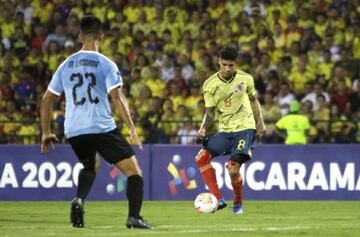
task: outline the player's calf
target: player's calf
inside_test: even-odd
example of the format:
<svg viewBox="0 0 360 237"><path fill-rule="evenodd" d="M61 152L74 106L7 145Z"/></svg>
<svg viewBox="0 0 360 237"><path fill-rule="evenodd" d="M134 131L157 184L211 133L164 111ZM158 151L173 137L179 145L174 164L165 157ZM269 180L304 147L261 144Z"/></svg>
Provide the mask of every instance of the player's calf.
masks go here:
<svg viewBox="0 0 360 237"><path fill-rule="evenodd" d="M211 153L205 149L201 149L196 157L196 162L198 166L203 179L205 183L209 188L210 193L211 193L216 196L216 197L219 201L222 199L222 195L218 187L215 170L212 166L210 162L212 157Z"/></svg>
<svg viewBox="0 0 360 237"><path fill-rule="evenodd" d="M237 163L232 160L230 160L227 165L228 172L231 180L231 184L233 188L234 197L233 202L234 206L242 206L242 199L243 185L243 181L242 177L239 172L240 166L241 165Z"/></svg>
<svg viewBox="0 0 360 237"><path fill-rule="evenodd" d="M73 227L81 228L84 227L84 212L83 201L79 198L74 198L72 202L71 203L71 223Z"/></svg>

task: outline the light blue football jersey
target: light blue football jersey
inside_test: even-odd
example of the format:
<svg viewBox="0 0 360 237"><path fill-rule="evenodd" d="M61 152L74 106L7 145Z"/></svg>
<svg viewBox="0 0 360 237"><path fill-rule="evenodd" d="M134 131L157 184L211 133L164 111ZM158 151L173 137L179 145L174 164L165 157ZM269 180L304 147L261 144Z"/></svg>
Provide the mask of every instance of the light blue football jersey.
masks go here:
<svg viewBox="0 0 360 237"><path fill-rule="evenodd" d="M81 50L67 58L58 68L54 74L48 88L50 92L58 96L64 92L66 101L65 118L65 137L70 138L76 136L85 134L102 133L108 132L116 128L115 122L113 118L108 98L108 93L113 89L123 84L122 78L116 64L100 53L95 51L89 51Z"/></svg>

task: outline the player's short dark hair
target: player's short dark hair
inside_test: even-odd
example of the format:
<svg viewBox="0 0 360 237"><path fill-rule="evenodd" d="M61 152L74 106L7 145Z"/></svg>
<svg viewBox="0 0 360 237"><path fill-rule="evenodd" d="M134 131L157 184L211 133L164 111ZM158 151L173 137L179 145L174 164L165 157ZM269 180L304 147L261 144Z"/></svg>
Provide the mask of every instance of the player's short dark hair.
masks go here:
<svg viewBox="0 0 360 237"><path fill-rule="evenodd" d="M101 22L99 18L93 15L85 15L81 20L80 27L81 33L86 34L98 35L101 31L102 30L102 26Z"/></svg>
<svg viewBox="0 0 360 237"><path fill-rule="evenodd" d="M232 47L224 47L222 48L221 48L218 54L218 57L225 60L236 60L238 55L236 48Z"/></svg>

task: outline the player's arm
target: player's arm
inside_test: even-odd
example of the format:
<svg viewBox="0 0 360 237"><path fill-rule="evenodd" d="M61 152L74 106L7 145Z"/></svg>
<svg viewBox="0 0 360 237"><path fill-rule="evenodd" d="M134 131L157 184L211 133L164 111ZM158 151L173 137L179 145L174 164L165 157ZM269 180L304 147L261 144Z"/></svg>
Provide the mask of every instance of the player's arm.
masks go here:
<svg viewBox="0 0 360 237"><path fill-rule="evenodd" d="M253 95L249 96L249 97L252 110L255 120L256 124L256 128L257 136L260 138L265 135L266 131L266 127L264 122L259 101L257 100L256 96Z"/></svg>
<svg viewBox="0 0 360 237"><path fill-rule="evenodd" d="M198 135L199 139L204 139L206 135L206 130L209 126L214 120L215 116L215 107L207 107L206 110L205 115L204 115L202 123L199 130L198 131Z"/></svg>
<svg viewBox="0 0 360 237"><path fill-rule="evenodd" d="M55 134L52 134L50 130L51 119L52 111L52 106L54 102L58 99L58 96L52 93L48 90L47 90L44 95L42 99L41 108L40 110L41 114L41 121L42 135L41 152L42 154L46 153L49 149L50 147L54 147L53 143L54 141L58 141L58 139Z"/></svg>
<svg viewBox="0 0 360 237"><path fill-rule="evenodd" d="M136 144L138 144L141 149L142 149L142 144L140 140L136 131L134 123L131 117L131 116L128 103L126 98L122 91L121 87L120 86L113 89L109 93L117 111L119 112L120 116L130 130L130 140L135 140Z"/></svg>

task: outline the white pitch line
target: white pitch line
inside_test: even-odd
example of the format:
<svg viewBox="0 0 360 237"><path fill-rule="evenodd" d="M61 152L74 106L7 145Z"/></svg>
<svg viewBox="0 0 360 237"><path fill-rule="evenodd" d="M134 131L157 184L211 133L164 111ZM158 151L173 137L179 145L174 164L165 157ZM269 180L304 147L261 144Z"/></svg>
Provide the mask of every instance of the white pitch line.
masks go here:
<svg viewBox="0 0 360 237"><path fill-rule="evenodd" d="M221 232L252 232L259 231L263 232L268 231L281 231L298 230L309 229L309 227L302 227L298 226L290 227L277 227L255 228L241 228L219 229L204 229L182 230L178 230L170 231L172 230L157 231L156 229L160 229L164 226L158 226L160 227L156 227L155 230L148 230L139 232L140 230L130 233L129 232L125 233L117 232L119 233L106 233L106 235L117 236L141 235L155 235L162 234L166 235L171 234L183 234L200 233ZM103 235L100 233L88 233L89 236L98 236ZM172 226L175 227L179 227L177 226ZM166 226L169 227L171 226Z"/></svg>
<svg viewBox="0 0 360 237"><path fill-rule="evenodd" d="M283 231L298 230L309 229L309 227L302 226L284 227L274 227L254 228L248 227L250 228L231 228L221 229L209 228L209 226L203 226L204 228L207 227L208 229L201 229L201 226L197 227L200 229L176 230L162 230L160 229L173 228L192 228L195 226L186 226L166 225L155 227L155 230L145 230L137 229L132 232L120 232L106 233L106 236L120 236L153 235L185 234L198 233L222 232L253 232L258 231L262 232L271 231L271 232L276 231ZM112 228L117 229L117 227L113 226L92 226L88 229L105 229ZM37 236L57 236L58 233L51 232L49 233L37 233ZM104 236L104 233L87 233L88 236ZM54 226L55 228L51 227L49 228L58 229L64 229L68 227L64 227ZM22 228L16 229L30 229L32 228ZM62 233L64 237L67 234ZM12 236L18 236L16 235L9 235ZM221 227L224 228L224 226Z"/></svg>

